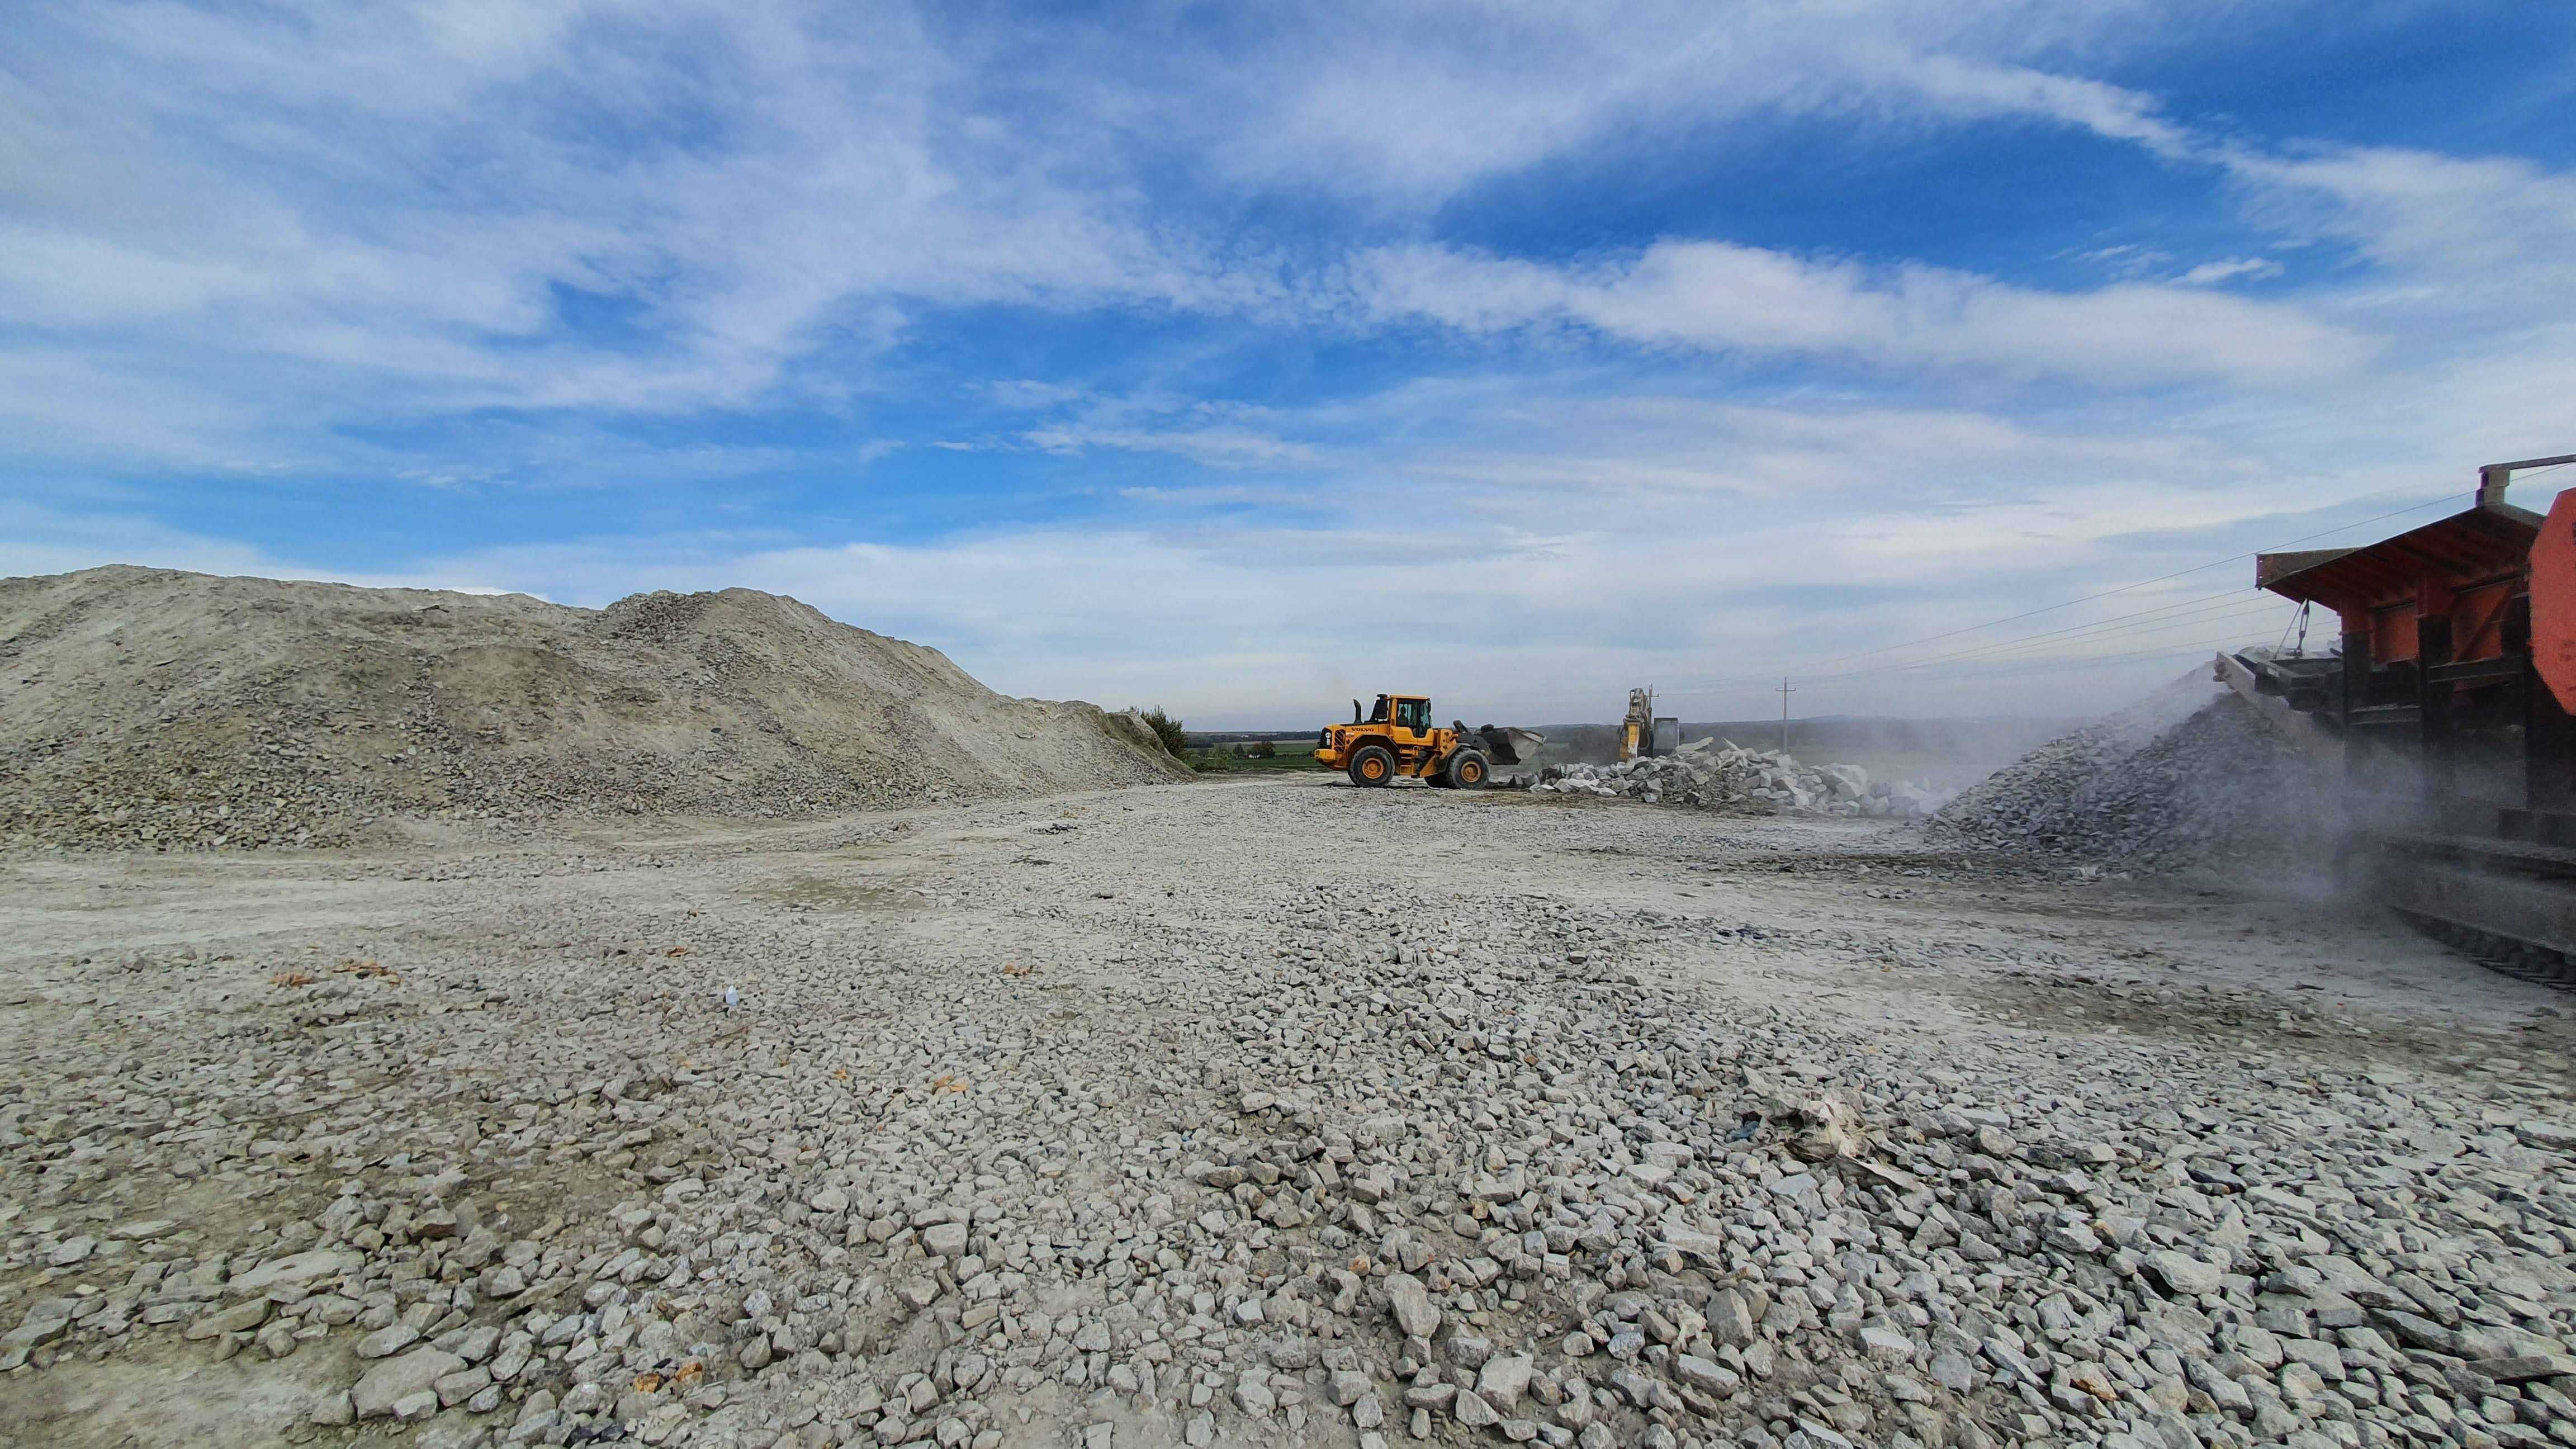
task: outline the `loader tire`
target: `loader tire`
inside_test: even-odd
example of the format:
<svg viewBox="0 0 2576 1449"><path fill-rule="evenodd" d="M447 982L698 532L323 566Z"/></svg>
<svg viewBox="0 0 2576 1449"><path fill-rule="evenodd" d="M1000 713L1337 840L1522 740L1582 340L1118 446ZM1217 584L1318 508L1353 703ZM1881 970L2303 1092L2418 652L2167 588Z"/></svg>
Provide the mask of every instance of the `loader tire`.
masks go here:
<svg viewBox="0 0 2576 1449"><path fill-rule="evenodd" d="M1348 775L1354 785L1365 787L1383 787L1390 783L1396 773L1396 762L1392 753L1383 746L1372 744L1363 746L1355 752L1348 767Z"/></svg>
<svg viewBox="0 0 2576 1449"><path fill-rule="evenodd" d="M1490 776L1490 762L1483 752L1473 749L1461 749L1451 756L1443 773L1449 787L1459 789L1477 789L1486 786Z"/></svg>

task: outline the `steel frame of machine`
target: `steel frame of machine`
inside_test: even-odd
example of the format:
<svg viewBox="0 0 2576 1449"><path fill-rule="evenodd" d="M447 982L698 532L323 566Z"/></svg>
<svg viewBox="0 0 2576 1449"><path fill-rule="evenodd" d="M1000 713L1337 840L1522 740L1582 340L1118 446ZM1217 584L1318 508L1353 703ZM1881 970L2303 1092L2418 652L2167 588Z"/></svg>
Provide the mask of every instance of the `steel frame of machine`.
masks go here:
<svg viewBox="0 0 2576 1449"><path fill-rule="evenodd" d="M2575 462L2568 456L2483 466L2473 507L2367 546L2257 556L2256 583L2273 594L2334 611L2340 621L2341 651L2330 659L2222 655L2217 675L2274 712L2305 717L2292 733L2322 754L2339 756L2345 795L2343 874L2357 896L2391 906L2497 965L2576 980L2576 672L2576 490L2561 496L2546 517L2506 503L2504 492L2514 472Z"/></svg>

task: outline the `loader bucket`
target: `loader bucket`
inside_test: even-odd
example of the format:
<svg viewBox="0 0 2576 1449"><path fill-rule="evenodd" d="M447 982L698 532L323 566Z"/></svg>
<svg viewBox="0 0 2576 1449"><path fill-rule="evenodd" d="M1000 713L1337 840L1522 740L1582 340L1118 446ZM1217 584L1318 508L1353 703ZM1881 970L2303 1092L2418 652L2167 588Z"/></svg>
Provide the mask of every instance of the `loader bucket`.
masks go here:
<svg viewBox="0 0 2576 1449"><path fill-rule="evenodd" d="M1544 743L1545 735L1530 730L1486 725L1476 731L1491 759L1498 764L1518 765L1533 757Z"/></svg>

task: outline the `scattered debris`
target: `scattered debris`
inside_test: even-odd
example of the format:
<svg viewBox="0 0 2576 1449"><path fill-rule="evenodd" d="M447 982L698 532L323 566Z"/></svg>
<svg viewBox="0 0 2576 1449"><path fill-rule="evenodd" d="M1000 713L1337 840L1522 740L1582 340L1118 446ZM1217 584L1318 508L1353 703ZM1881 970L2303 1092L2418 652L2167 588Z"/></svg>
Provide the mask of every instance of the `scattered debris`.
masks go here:
<svg viewBox="0 0 2576 1449"><path fill-rule="evenodd" d="M1521 780L1534 793L1582 794L1745 813L1790 813L1822 816L1911 817L1925 813L1938 802L1923 786L1871 780L1865 768L1847 763L1810 768L1784 752L1754 750L1709 737L1686 745L1670 754L1605 765L1579 763L1547 766Z"/></svg>

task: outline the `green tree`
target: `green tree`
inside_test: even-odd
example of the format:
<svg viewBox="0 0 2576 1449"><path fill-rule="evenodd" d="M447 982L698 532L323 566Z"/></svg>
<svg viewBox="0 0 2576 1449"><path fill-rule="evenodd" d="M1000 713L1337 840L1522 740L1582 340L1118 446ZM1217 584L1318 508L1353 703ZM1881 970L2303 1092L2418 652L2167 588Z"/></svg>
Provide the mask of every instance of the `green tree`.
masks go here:
<svg viewBox="0 0 2576 1449"><path fill-rule="evenodd" d="M1183 721L1168 715L1162 707L1158 706L1151 709L1136 711L1137 715L1154 733L1167 752L1177 759L1184 757L1185 741Z"/></svg>

